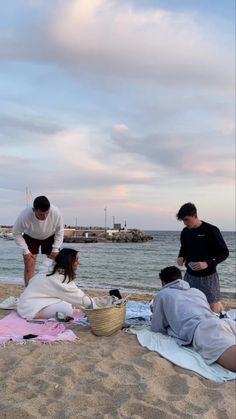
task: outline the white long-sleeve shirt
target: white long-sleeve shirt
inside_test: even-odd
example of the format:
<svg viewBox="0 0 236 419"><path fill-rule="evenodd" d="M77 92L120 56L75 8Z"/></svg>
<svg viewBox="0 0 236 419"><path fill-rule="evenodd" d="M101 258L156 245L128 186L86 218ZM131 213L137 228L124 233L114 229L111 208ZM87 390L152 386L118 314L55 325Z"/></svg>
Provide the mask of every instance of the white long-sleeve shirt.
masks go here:
<svg viewBox="0 0 236 419"><path fill-rule="evenodd" d="M34 276L19 298L17 309L18 314L22 317L28 319L33 319L38 312L44 308L55 303L66 302L71 303L76 309L82 306L86 308L90 307L92 300L80 289L76 285L74 281L68 282L62 282L64 279L64 275L57 273L48 277L46 273L48 269L46 269ZM48 270L51 270L50 266Z"/></svg>
<svg viewBox="0 0 236 419"><path fill-rule="evenodd" d="M54 235L53 251L56 251L60 248L63 242L64 232L64 227L62 217L58 208L51 204L48 216L45 220L40 220L36 217L34 212L32 208L25 208L19 215L13 227L13 236L17 245L22 249L24 255L30 253L27 245L22 235L24 233L35 239L44 240L50 236Z"/></svg>

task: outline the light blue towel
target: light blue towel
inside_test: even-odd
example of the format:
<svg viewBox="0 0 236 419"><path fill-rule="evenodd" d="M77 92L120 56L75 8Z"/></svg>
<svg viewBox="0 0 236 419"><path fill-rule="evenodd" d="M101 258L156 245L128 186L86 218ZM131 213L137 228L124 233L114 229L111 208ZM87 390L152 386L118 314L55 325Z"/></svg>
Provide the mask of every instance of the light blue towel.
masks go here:
<svg viewBox="0 0 236 419"><path fill-rule="evenodd" d="M159 354L173 363L183 368L196 372L200 375L210 380L218 382L222 382L236 379L236 374L220 366L219 364L215 363L210 366L206 364L203 358L191 347L179 346L172 337L159 333L152 332L148 326L133 326L129 329L129 333L136 334L138 340L141 345L151 350L159 353Z"/></svg>
<svg viewBox="0 0 236 419"><path fill-rule="evenodd" d="M130 325L133 324L141 324L150 325L150 318L151 314L150 305L147 303L142 303L131 300L130 299L127 303L126 308L126 324Z"/></svg>

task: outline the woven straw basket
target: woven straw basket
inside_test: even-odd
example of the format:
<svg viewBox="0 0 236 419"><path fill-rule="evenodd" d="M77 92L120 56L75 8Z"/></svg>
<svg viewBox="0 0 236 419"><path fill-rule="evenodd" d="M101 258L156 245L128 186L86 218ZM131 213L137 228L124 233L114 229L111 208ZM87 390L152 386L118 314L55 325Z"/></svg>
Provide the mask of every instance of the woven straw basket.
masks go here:
<svg viewBox="0 0 236 419"><path fill-rule="evenodd" d="M126 307L126 302L120 305L115 305L111 307L107 307L95 309L82 309L87 316L90 323L92 332L98 336L109 336L121 329L125 321Z"/></svg>

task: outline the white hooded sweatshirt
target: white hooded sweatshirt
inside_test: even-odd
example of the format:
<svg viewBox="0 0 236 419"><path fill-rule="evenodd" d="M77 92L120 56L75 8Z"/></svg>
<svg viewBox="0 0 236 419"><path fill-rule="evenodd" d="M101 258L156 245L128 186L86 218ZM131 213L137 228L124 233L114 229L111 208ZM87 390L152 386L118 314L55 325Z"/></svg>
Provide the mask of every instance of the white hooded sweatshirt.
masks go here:
<svg viewBox="0 0 236 419"><path fill-rule="evenodd" d="M28 319L33 319L38 312L47 306L65 301L71 304L76 308L83 307L87 308L91 306L91 299L80 289L76 285L74 281L68 282L67 279L64 283L64 275L57 272L53 275L47 276L47 272L52 271L52 261L47 258L42 265L39 273L34 276L19 298L17 309L18 314L22 317Z"/></svg>
<svg viewBox="0 0 236 419"><path fill-rule="evenodd" d="M179 345L186 345L191 344L194 334L196 328L201 321L210 318L216 318L216 316L211 310L205 295L199 290L194 288L190 288L189 284L185 280L178 279L162 287L154 299L153 308L153 314L151 328L153 332L162 332L174 337L176 341Z"/></svg>

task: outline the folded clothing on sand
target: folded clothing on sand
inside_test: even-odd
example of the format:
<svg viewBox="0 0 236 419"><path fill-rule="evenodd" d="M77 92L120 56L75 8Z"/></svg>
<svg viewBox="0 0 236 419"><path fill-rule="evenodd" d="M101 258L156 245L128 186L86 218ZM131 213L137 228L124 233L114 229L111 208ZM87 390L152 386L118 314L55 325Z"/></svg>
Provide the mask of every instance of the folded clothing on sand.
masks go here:
<svg viewBox="0 0 236 419"><path fill-rule="evenodd" d="M95 297L91 298L91 307L87 307L90 309L95 309L111 307L115 305L119 305L124 303L124 299L116 297L115 295L111 295L107 296Z"/></svg>
<svg viewBox="0 0 236 419"><path fill-rule="evenodd" d="M111 296L104 296L100 297L93 297L92 300L92 308L94 309L107 307L111 307L113 303L113 297Z"/></svg>
<svg viewBox="0 0 236 419"><path fill-rule="evenodd" d="M236 309L231 309L233 310L230 310L226 312L227 318L229 318L236 321Z"/></svg>
<svg viewBox="0 0 236 419"><path fill-rule="evenodd" d="M151 314L150 305L149 303L143 303L130 300L130 301L127 302L126 309L126 317L125 326L127 326L136 324L141 325L141 324L150 325L150 318Z"/></svg>

